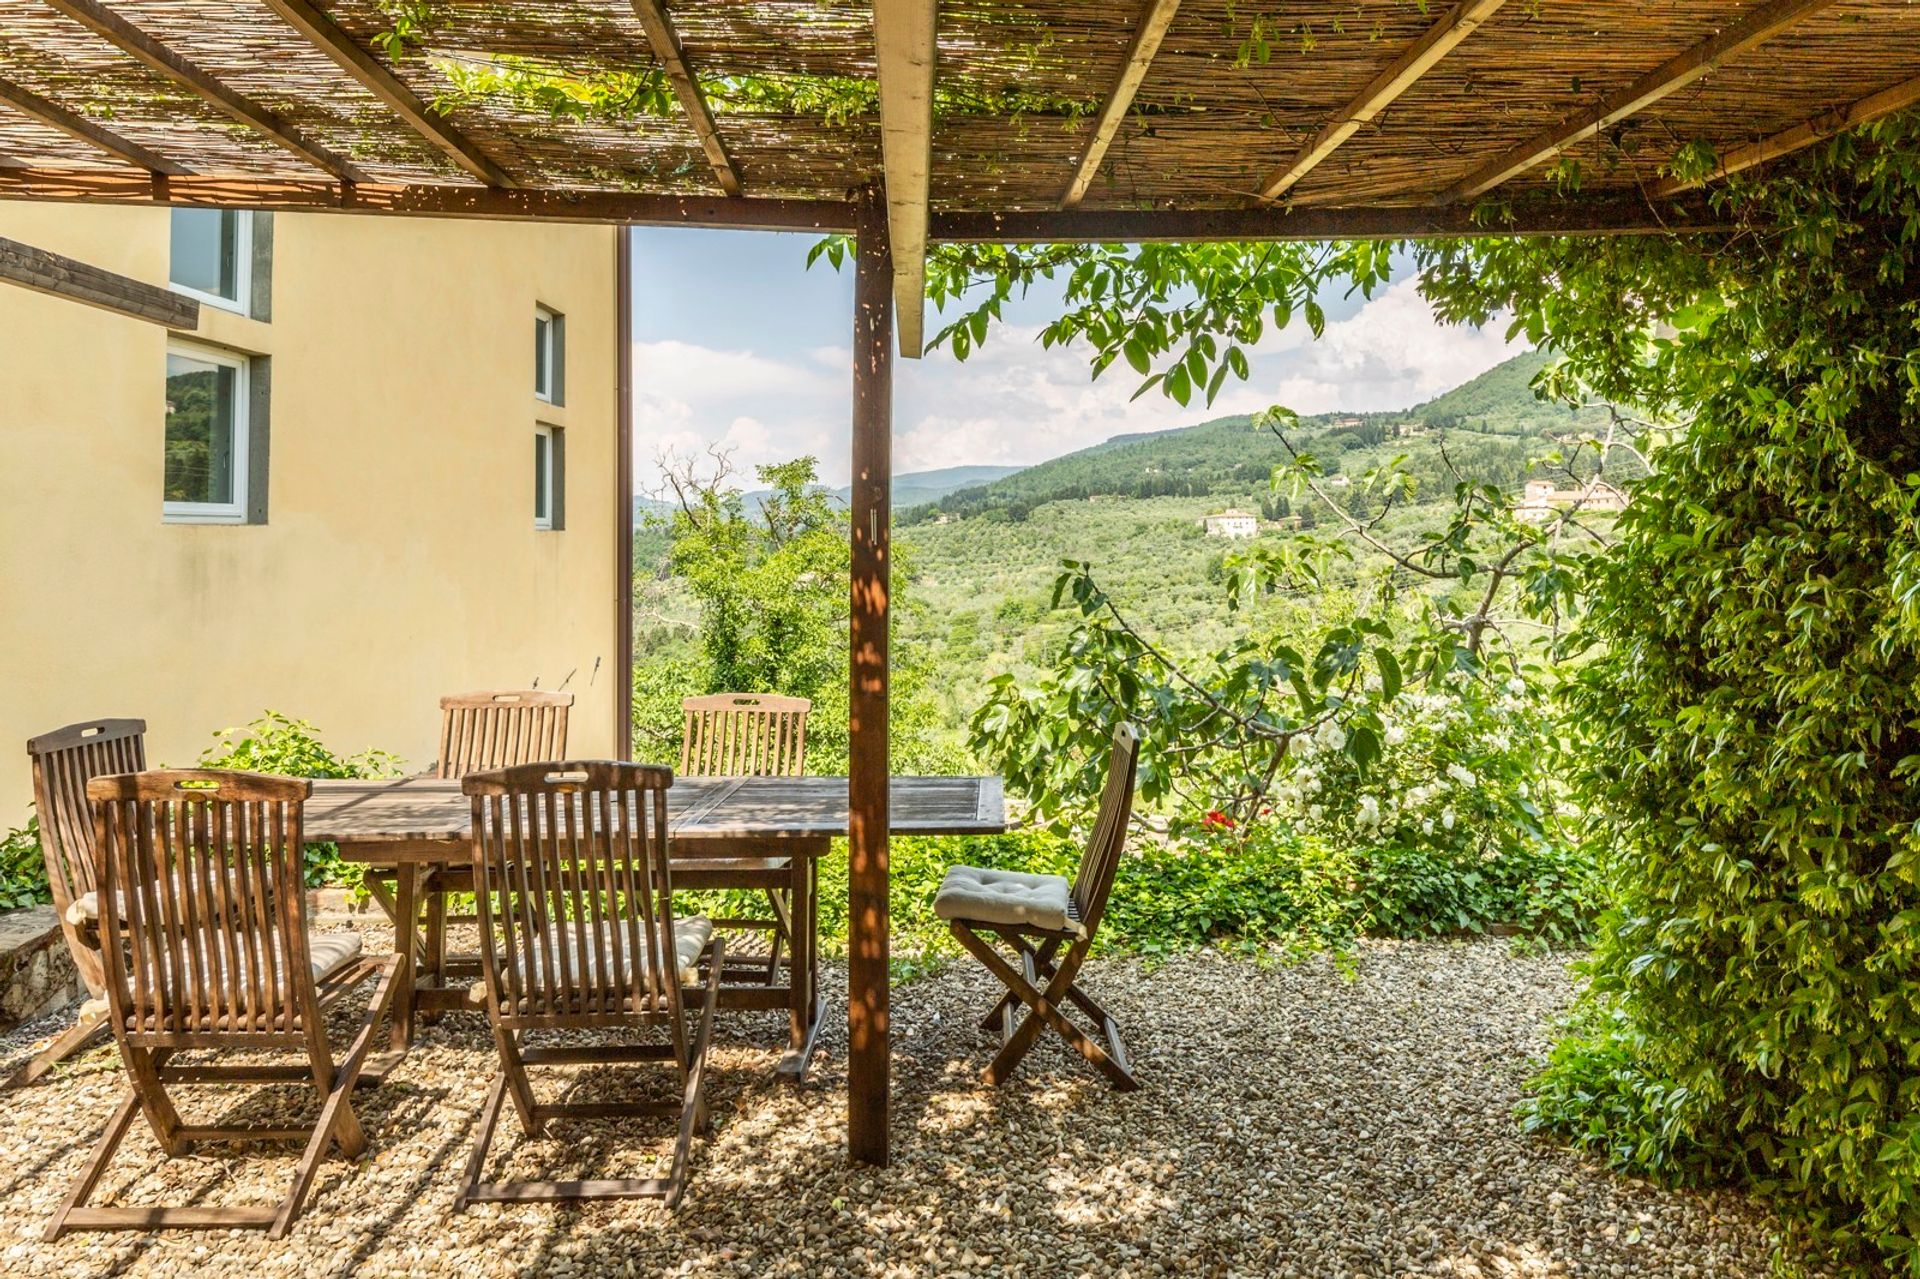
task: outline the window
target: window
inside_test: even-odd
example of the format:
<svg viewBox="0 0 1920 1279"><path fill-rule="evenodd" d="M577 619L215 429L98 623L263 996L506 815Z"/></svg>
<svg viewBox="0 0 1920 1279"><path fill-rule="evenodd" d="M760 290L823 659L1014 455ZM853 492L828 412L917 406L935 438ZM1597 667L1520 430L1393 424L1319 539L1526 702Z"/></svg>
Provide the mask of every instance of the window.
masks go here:
<svg viewBox="0 0 1920 1279"><path fill-rule="evenodd" d="M535 320L535 397L542 401L558 405L564 403L564 316L543 307L537 307Z"/></svg>
<svg viewBox="0 0 1920 1279"><path fill-rule="evenodd" d="M251 215L243 211L177 208L172 210L170 282L175 288L217 306L247 314L250 310L253 223Z"/></svg>
<svg viewBox="0 0 1920 1279"><path fill-rule="evenodd" d="M564 431L541 423L535 427L534 444L534 528L542 530L555 530L563 528L564 488Z"/></svg>
<svg viewBox="0 0 1920 1279"><path fill-rule="evenodd" d="M249 519L248 493L250 438L249 367L246 359L205 348L177 344L169 347L166 364L163 517L172 522L244 523Z"/></svg>

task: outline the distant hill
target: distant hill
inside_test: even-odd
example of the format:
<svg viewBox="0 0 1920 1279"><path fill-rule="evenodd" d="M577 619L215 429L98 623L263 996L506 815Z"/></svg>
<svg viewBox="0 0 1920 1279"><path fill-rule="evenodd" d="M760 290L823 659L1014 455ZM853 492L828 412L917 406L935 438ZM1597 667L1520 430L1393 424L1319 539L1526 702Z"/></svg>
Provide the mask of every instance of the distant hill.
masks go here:
<svg viewBox="0 0 1920 1279"><path fill-rule="evenodd" d="M1017 519L1038 505L1055 501L1112 497L1189 497L1216 494L1245 495L1265 488L1274 468L1289 459L1286 447L1270 431L1254 429L1247 416L1232 416L1176 429L1119 436L985 484L960 489L912 513L908 521L998 511ZM1390 452L1431 455L1438 480L1437 435L1461 435L1447 450L1452 463L1472 478L1506 485L1525 478L1527 456L1539 452L1544 437L1591 429L1604 422L1604 410L1574 411L1535 399L1528 383L1552 356L1531 350L1424 404L1397 412L1333 413L1305 419L1292 435L1296 447L1312 452L1326 471L1363 470Z"/></svg>
<svg viewBox="0 0 1920 1279"><path fill-rule="evenodd" d="M902 510L937 501L957 491L989 484L1017 474L1025 468L1010 466L960 466L926 471L895 474L892 481L893 507ZM768 491L760 490L744 493L743 498L749 510L756 510ZM842 502L851 502L851 488L844 486L830 491L828 495Z"/></svg>

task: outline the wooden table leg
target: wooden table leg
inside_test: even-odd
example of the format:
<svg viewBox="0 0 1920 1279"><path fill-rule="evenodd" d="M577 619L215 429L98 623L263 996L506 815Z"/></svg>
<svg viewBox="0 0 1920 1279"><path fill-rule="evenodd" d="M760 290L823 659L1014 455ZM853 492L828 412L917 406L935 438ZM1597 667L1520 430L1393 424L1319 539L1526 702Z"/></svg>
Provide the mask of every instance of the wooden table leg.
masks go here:
<svg viewBox="0 0 1920 1279"><path fill-rule="evenodd" d="M418 894L419 868L403 864L398 869L395 888L396 923L394 950L400 958L394 977L395 993L392 1005L390 1049L402 1054L412 1043L414 1032L414 1007L416 987L415 948L418 913Z"/></svg>
<svg viewBox="0 0 1920 1279"><path fill-rule="evenodd" d="M818 996L817 967L817 864L823 849L807 848L790 858L790 881L792 934L789 940L789 990L790 1046L776 1067L777 1073L797 1083L804 1081L824 1018Z"/></svg>
<svg viewBox="0 0 1920 1279"><path fill-rule="evenodd" d="M424 967L432 988L444 988L447 983L446 969L447 947L446 941L447 907L446 894L429 886L425 894L426 923L424 945ZM436 1010L419 1013L421 1021L429 1023L438 1021L440 1016ZM416 987L421 985L417 977Z"/></svg>

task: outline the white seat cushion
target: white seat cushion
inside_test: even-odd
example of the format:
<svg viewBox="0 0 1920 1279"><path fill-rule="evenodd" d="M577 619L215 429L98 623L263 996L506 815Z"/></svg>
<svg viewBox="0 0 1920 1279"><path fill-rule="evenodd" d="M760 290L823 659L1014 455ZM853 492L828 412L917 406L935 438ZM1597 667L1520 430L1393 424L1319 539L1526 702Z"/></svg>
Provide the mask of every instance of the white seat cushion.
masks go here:
<svg viewBox="0 0 1920 1279"><path fill-rule="evenodd" d="M957 866L948 870L933 904L939 918L1034 928L1085 935L1084 929L1071 910L1071 885L1066 878L1056 875Z"/></svg>
<svg viewBox="0 0 1920 1279"><path fill-rule="evenodd" d="M319 981L358 957L363 948L363 938L356 930L320 933L309 932L309 946L311 966L315 980ZM97 923L99 917L97 892L89 891L74 899L66 911L67 922L77 928Z"/></svg>
<svg viewBox="0 0 1920 1279"><path fill-rule="evenodd" d="M711 920L703 915L676 919L674 926L674 952L681 985L689 985L697 980L699 960L712 938L714 929ZM597 954L611 955L611 945L593 947L587 956L582 955L576 930L569 924L556 921L548 925L548 942L556 955L563 946L567 955L568 969L574 981L585 986L598 987L605 984L597 971L586 971L589 966L597 968L590 956ZM642 920L638 925L643 947L637 953L629 946L624 931L621 937L621 952L630 960L639 959L638 971L644 973L648 967L644 939L650 923ZM485 982L475 983L470 994L472 1001L483 1006L485 1002ZM533 965L537 975L544 969L546 949L536 944ZM498 952L503 962L512 958L503 949Z"/></svg>

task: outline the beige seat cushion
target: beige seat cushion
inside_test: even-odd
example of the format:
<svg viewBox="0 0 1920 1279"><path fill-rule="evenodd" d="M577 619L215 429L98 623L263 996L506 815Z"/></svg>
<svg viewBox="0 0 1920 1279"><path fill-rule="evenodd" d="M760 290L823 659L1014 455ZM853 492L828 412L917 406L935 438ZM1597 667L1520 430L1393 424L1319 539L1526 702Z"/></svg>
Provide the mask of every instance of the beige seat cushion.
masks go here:
<svg viewBox="0 0 1920 1279"><path fill-rule="evenodd" d="M598 988L611 984L611 975L598 972L598 959L602 954L611 957L611 945L603 944L591 948L583 955L576 930L570 925L556 921L548 925L547 947L536 945L533 965L537 981L544 972L546 955L549 946L557 957L563 947L567 956L567 969L576 984ZM681 985L689 985L697 980L699 960L712 938L714 929L711 920L703 915L676 919L674 926L675 959ZM622 930L621 951L629 963L638 958L638 971L645 973L648 967L644 940L649 924L643 920L638 926L643 948L636 952L628 944L628 935ZM481 1005L485 1004L485 983L475 983L470 993L471 1001ZM503 961L509 958L503 950L500 954Z"/></svg>
<svg viewBox="0 0 1920 1279"><path fill-rule="evenodd" d="M349 930L322 933L310 932L308 938L311 966L314 978L318 982L358 957L362 953L363 937L356 931ZM83 927L99 920L97 892L88 891L71 902L66 913L67 922L76 927Z"/></svg>
<svg viewBox="0 0 1920 1279"><path fill-rule="evenodd" d="M1072 914L1070 882L1057 875L957 866L947 872L933 904L939 918L1035 928L1084 936L1084 928Z"/></svg>

